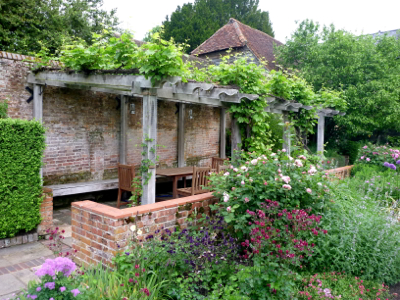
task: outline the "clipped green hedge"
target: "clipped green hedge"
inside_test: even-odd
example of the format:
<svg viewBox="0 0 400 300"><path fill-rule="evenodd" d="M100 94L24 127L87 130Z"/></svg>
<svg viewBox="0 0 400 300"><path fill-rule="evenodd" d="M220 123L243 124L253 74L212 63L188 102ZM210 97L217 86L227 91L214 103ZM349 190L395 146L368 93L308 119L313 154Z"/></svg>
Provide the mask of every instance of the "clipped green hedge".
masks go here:
<svg viewBox="0 0 400 300"><path fill-rule="evenodd" d="M40 209L40 205L42 201L42 189L41 180L39 172L42 165L42 158L45 147L45 129L39 122L16 119L0 119L0 238L12 237L19 232L24 230L29 231L35 228L41 222Z"/></svg>

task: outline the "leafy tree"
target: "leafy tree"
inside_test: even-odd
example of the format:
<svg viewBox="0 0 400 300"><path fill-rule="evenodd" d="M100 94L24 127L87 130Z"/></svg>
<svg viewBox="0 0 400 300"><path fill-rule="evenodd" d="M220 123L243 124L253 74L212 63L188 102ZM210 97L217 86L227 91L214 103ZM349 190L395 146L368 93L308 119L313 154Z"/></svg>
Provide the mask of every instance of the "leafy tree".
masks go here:
<svg viewBox="0 0 400 300"><path fill-rule="evenodd" d="M274 37L271 23L269 19L269 13L258 9L259 0L195 0L194 4L190 3L184 4L182 7L178 6L176 10L172 13L170 19L168 15L163 23L165 31L163 37L168 40L172 37L179 43L189 43L190 47L188 49L189 52L193 50L228 22L231 17L245 24L262 31Z"/></svg>
<svg viewBox="0 0 400 300"><path fill-rule="evenodd" d="M145 42L149 42L153 41L153 36L156 32L157 33L161 34L163 30L163 26L157 25L148 32L146 34L143 40Z"/></svg>
<svg viewBox="0 0 400 300"><path fill-rule="evenodd" d="M400 38L383 36L376 39L369 35L356 36L343 30L336 30L333 25L321 28L318 23L307 20L300 23L298 28L284 47L276 49L278 62L285 67L298 69L302 72L305 79L313 85L316 91L324 87L343 91L343 94L349 105L345 116L337 116L332 124L338 137L346 137L354 140L371 137L377 137L390 131L400 131Z"/></svg>
<svg viewBox="0 0 400 300"><path fill-rule="evenodd" d="M80 37L90 44L93 32L97 33L101 33L104 28L115 29L118 24L114 10L109 13L101 9L102 4L102 0L0 0L0 50L25 54L32 52L38 52L41 48L40 42L44 43L50 51L54 53L60 46L64 37Z"/></svg>

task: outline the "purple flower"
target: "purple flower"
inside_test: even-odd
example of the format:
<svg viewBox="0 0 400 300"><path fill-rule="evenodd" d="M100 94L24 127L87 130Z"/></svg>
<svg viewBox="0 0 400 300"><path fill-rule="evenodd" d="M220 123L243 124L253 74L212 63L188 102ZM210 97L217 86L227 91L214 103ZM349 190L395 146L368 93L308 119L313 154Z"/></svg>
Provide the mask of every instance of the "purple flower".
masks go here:
<svg viewBox="0 0 400 300"><path fill-rule="evenodd" d="M52 298L48 299L50 300L54 300L53 296Z"/></svg>
<svg viewBox="0 0 400 300"><path fill-rule="evenodd" d="M400 164L400 160L399 159L396 163L396 164Z"/></svg>
<svg viewBox="0 0 400 300"><path fill-rule="evenodd" d="M36 288L36 291L39 292L41 291L41 287L40 286Z"/></svg>
<svg viewBox="0 0 400 300"><path fill-rule="evenodd" d="M60 292L64 292L66 289L66 287L62 286L64 287L60 287L59 291L60 289Z"/></svg>
<svg viewBox="0 0 400 300"><path fill-rule="evenodd" d="M389 164L389 168L393 169L391 170L396 170L396 166L393 164Z"/></svg>
<svg viewBox="0 0 400 300"><path fill-rule="evenodd" d="M54 259L47 259L40 269L37 270L35 274L39 277L44 277L42 276L48 275L52 277L56 275L58 272L62 272L64 276L68 277L76 269L76 265L75 264L71 259L64 257L58 257Z"/></svg>
<svg viewBox="0 0 400 300"><path fill-rule="evenodd" d="M388 167L389 167L389 163L388 162L384 162L383 165L383 166Z"/></svg>
<svg viewBox="0 0 400 300"><path fill-rule="evenodd" d="M74 289L70 291L73 293L74 297L76 297L79 293L80 295L80 291L78 289Z"/></svg>
<svg viewBox="0 0 400 300"><path fill-rule="evenodd" d="M55 282L48 282L44 284L44 287L49 289L52 290L55 288Z"/></svg>
<svg viewBox="0 0 400 300"><path fill-rule="evenodd" d="M37 295L31 295L30 298L32 299L36 299L37 297Z"/></svg>

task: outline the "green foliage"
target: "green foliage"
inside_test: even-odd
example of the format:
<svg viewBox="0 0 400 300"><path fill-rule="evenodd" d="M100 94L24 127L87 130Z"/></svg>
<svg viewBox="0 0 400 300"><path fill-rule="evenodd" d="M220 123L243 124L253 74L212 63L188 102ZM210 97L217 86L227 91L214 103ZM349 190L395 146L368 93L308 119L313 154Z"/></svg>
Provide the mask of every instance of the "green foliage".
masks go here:
<svg viewBox="0 0 400 300"><path fill-rule="evenodd" d="M70 44L67 42L63 45L59 59L62 64L67 68L77 71L103 70L122 69L131 69L137 67L138 48L133 39L133 36L128 32L123 33L120 37L110 36L109 31L104 31L103 34L93 34L92 44L88 45L84 40L80 39L75 40Z"/></svg>
<svg viewBox="0 0 400 300"><path fill-rule="evenodd" d="M168 41L161 38L159 33L155 33L152 37L152 42L145 43L141 47L141 51L138 52L138 60L139 58L138 67L140 72L144 74L146 78L151 78L153 85L156 83L169 76L181 76L185 70L185 66L182 59L184 47L183 43L176 45L172 38Z"/></svg>
<svg viewBox="0 0 400 300"><path fill-rule="evenodd" d="M267 93L266 76L265 69L253 62L248 63L247 59L242 56L236 56L233 63L229 63L230 55L223 57L220 65L210 65L205 72L205 79L224 85L234 85L239 86L242 93L265 95ZM244 101L235 105L231 105L229 110L241 125L242 136L244 137L243 142L243 147L249 151L256 151L259 153L264 153L272 146L271 133L269 129L269 121L272 117L264 109L267 105L266 98L262 96L255 101Z"/></svg>
<svg viewBox="0 0 400 300"><path fill-rule="evenodd" d="M221 58L221 63L218 65L211 65L200 69L195 66L190 66L190 72L186 75L188 79L193 79L197 81L201 81L216 82L223 85L234 85L239 86L242 93L256 94L260 97L254 101L243 101L238 104L234 104L230 106L230 111L240 124L243 143L243 148L247 151L255 151L261 154L265 153L272 147L276 148L276 144L281 143L280 138L272 134L270 127L270 123L274 123L275 117L265 111L268 96L276 96L284 99L296 101L305 105L313 105L317 107L309 111L303 109L296 113L291 113L291 123L297 127L300 135L306 135L313 130L316 120L316 108L332 108L346 110L346 101L342 98L340 93L327 89L323 89L318 93L314 93L312 87L301 77L281 71L277 72L273 70L268 75L263 67L258 65L241 55L235 55L233 62L231 62L232 56L229 54Z"/></svg>
<svg viewBox="0 0 400 300"><path fill-rule="evenodd" d="M181 44L176 45L172 40L166 41L161 38L159 33L155 33L152 37L152 41L146 43L138 47L133 39L133 35L128 32L124 32L121 36L117 37L110 35L109 31L104 31L103 34L94 34L91 46L81 39L77 39L73 41L66 41L62 48L59 57L53 56L43 47L37 58L39 64L35 68L42 67L45 63L49 64L52 60L61 62L63 67L76 71L83 71L88 72L98 70L113 70L117 75L119 70L129 70L133 73L141 73L147 78L151 78L153 86L170 76L183 76L187 71L187 67L184 63L182 58L185 45Z"/></svg>
<svg viewBox="0 0 400 300"><path fill-rule="evenodd" d="M161 281L156 273L152 272L146 272L146 270L138 269L136 271L137 276L134 274L123 274L109 269L105 269L102 265L97 265L99 266L87 269L82 277L82 285L90 287L85 290L86 299L122 299L131 300L148 299L150 300L165 299L162 295L160 291L166 283L166 281ZM147 296L144 289L147 289L150 294L151 295Z"/></svg>
<svg viewBox="0 0 400 300"><path fill-rule="evenodd" d="M8 117L8 103L7 99L3 99L5 100L0 101L0 119L4 119Z"/></svg>
<svg viewBox="0 0 400 300"><path fill-rule="evenodd" d="M28 54L32 52L38 52L41 48L41 42L43 42L52 54L61 46L63 37L80 37L90 44L93 33L101 33L104 28L115 30L118 22L115 16L115 10L108 12L101 9L103 0L54 0L50 1L38 0L5 0L0 2L0 50L23 54Z"/></svg>
<svg viewBox="0 0 400 300"><path fill-rule="evenodd" d="M349 300L358 300L363 299L367 300L384 299L393 299L393 295L389 295L389 287L381 282L366 280L354 276L339 272L325 272L321 274L307 275L297 282L297 292L295 293L298 297L298 299L315 299L319 298L328 299L335 299L339 298Z"/></svg>
<svg viewBox="0 0 400 300"><path fill-rule="evenodd" d="M44 128L39 122L16 119L0 119L0 209L2 213L0 219L0 238L12 237L20 231L29 231L35 228L40 222L40 205L42 201L42 186L39 171L42 165L42 159L45 143Z"/></svg>
<svg viewBox="0 0 400 300"><path fill-rule="evenodd" d="M160 229L156 231L155 236L151 235L147 236L141 245L135 235L129 250L116 256L114 260L119 274L133 278L142 276L142 269L159 274L159 280L168 280L168 286L163 290L173 299L208 299L207 295L213 293L215 297L226 293L231 294L232 290L222 290L221 288L238 269L236 261L239 258L237 240L224 232L225 225L222 218L211 219L207 217L198 219L195 223L201 224L202 227L191 227L180 232L167 229L159 236Z"/></svg>
<svg viewBox="0 0 400 300"><path fill-rule="evenodd" d="M158 25L154 27L149 31L147 32L143 40L145 42L149 42L153 41L153 37L155 33L162 34L163 30L163 26Z"/></svg>
<svg viewBox="0 0 400 300"><path fill-rule="evenodd" d="M400 52L400 38L383 36L377 38L367 35L356 36L343 30L336 30L333 26L320 28L319 24L308 20L300 23L298 28L292 35L285 47L276 48L278 62L287 68L295 68L301 71L305 79L314 86L315 91L325 88L329 88L343 92L343 96L348 102L348 110L345 116L336 116L335 120L341 135L350 139L359 136L366 137L374 134L387 133L388 129L398 131L400 130L400 104L400 61L397 57Z"/></svg>
<svg viewBox="0 0 400 300"><path fill-rule="evenodd" d="M400 228L395 216L383 210L381 200L385 200L388 188L383 189L383 185L388 185L383 178L379 179L384 173L375 173L375 176L365 180L365 173L356 173L356 177L347 179L343 182L339 182L337 187L331 190L334 202L325 212L321 225L328 230L328 235L319 236L318 247L315 254L316 258L311 263L315 271L341 271L370 280L375 280L391 284L398 282L400 278Z"/></svg>
<svg viewBox="0 0 400 300"><path fill-rule="evenodd" d="M269 17L269 13L258 9L259 0L197 0L193 3L185 3L182 7L178 6L176 10L172 13L170 18L167 16L163 24L165 31L163 36L167 39L174 38L177 42L184 43L188 42L191 45L188 49L189 53L211 36L219 29L228 23L229 18L234 18L243 23L266 33L273 37L274 35Z"/></svg>
<svg viewBox="0 0 400 300"><path fill-rule="evenodd" d="M250 230L248 223L251 217L246 211L257 211L267 198L278 202L282 208L289 209L304 208L312 208L314 213L322 211L329 196L329 182L318 165L318 157L305 158L304 154L295 159L287 156L285 152L281 151L260 156L252 154L247 158L245 156L233 164L240 166L236 168L232 167L222 176L213 174L210 179L210 183L214 191L214 195L220 199L219 204L212 209L218 209L226 222L232 225L240 238L249 234Z"/></svg>

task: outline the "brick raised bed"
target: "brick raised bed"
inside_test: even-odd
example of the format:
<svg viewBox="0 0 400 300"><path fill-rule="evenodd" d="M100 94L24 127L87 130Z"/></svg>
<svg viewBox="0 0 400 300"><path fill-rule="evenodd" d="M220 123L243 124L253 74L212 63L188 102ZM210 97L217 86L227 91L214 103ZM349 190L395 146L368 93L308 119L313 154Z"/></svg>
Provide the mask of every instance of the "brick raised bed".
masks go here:
<svg viewBox="0 0 400 300"><path fill-rule="evenodd" d="M40 208L40 212L42 219L41 223L38 226L36 232L32 232L24 234L22 234L12 238L0 239L0 249L16 245L34 242L38 240L38 236L46 234L46 230L52 226L53 218L53 199L52 190L48 188L44 188L43 191L44 198Z"/></svg>
<svg viewBox="0 0 400 300"><path fill-rule="evenodd" d="M135 225L137 230L136 233L139 239L154 233L158 229L164 228L164 229L177 227L186 228L188 222L187 217L195 208L199 213L209 211L209 204L216 202L216 198L210 193L198 195L130 208L120 209L89 201L76 202L72 203L72 236L73 240L72 245L75 250L78 250L76 257L79 263L85 265L102 263L111 265L111 260L117 252L127 247L128 243L132 236L131 226Z"/></svg>

